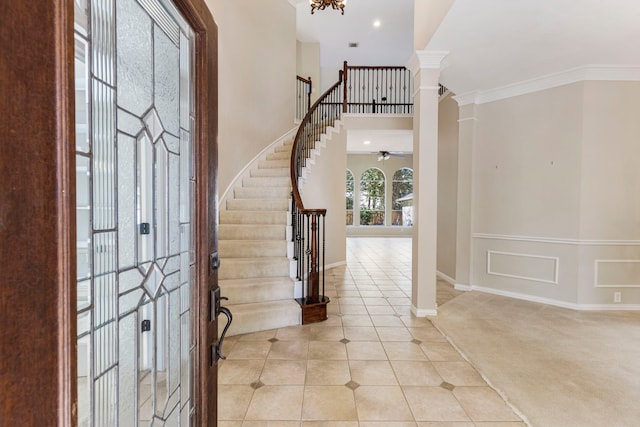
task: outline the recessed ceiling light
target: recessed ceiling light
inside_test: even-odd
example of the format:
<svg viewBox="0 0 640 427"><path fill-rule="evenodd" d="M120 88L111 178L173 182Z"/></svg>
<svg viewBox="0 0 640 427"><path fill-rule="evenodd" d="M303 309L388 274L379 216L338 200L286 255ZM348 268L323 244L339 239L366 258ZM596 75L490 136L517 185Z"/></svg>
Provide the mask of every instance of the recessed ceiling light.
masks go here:
<svg viewBox="0 0 640 427"><path fill-rule="evenodd" d="M373 22L373 26L375 27L379 27L381 26L381 22L380 20L376 20Z"/></svg>
<svg viewBox="0 0 640 427"><path fill-rule="evenodd" d="M370 140L365 140L367 141L363 141L364 146L365 145L367 145L371 144L371 141Z"/></svg>

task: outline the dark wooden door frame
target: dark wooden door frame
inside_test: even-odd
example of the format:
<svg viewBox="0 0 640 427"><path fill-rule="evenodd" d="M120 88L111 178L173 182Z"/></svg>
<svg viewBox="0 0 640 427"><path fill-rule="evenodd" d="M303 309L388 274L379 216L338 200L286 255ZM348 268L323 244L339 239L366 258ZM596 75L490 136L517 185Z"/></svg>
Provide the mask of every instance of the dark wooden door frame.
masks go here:
<svg viewBox="0 0 640 427"><path fill-rule="evenodd" d="M0 417L4 426L76 426L77 414L75 172L73 0L38 0L37 2L3 1L0 5ZM200 350L194 368L198 426L216 426L216 392L217 370L209 364L208 349L217 339L216 319L210 319L210 290L217 287L217 272L208 269L208 254L217 250L217 28L204 0L173 0L196 32L196 155L197 181L196 218L197 284L193 307L197 321L195 331Z"/></svg>

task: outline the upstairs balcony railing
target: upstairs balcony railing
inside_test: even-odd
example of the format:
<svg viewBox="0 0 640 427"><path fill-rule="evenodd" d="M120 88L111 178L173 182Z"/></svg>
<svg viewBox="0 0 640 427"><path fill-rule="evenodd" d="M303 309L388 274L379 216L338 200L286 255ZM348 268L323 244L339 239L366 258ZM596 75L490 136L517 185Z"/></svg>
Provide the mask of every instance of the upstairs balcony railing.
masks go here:
<svg viewBox="0 0 640 427"><path fill-rule="evenodd" d="M375 113L398 114L411 114L413 110L413 78L410 71L406 67L392 66L351 66L345 61L343 65L344 84L343 89L343 113Z"/></svg>

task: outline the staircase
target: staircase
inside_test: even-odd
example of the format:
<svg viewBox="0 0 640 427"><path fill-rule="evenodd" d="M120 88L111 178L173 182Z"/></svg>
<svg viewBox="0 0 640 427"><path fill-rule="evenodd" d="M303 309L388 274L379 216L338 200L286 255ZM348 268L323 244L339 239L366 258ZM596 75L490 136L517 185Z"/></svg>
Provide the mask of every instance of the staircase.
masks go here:
<svg viewBox="0 0 640 427"><path fill-rule="evenodd" d="M219 251L221 262L219 273L219 284L222 295L230 299L224 304L233 313L233 321L227 335L235 335L301 324L301 308L294 298L294 282L290 274L292 263L288 256L290 236L290 156L293 141L288 141L278 146L254 167L250 171L249 176L243 179L241 187L234 188L233 197L226 201L226 210L220 211L219 240Z"/></svg>

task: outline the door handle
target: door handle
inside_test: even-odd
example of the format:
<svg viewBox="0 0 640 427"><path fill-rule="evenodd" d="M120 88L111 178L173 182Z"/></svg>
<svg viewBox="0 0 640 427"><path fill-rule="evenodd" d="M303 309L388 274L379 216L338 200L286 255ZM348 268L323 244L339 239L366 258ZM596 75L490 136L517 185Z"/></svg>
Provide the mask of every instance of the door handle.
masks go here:
<svg viewBox="0 0 640 427"><path fill-rule="evenodd" d="M222 348L224 339L229 328L232 322L232 315L230 311L227 307L221 306L218 309L218 314L223 313L227 318L227 322L216 346L216 363L218 359L226 360L226 357L222 353ZM220 298L222 299L229 300L225 296Z"/></svg>
<svg viewBox="0 0 640 427"><path fill-rule="evenodd" d="M215 365L219 359L225 360L227 358L222 353L222 347L224 339L233 319L231 312L227 307L221 306L220 300L228 300L228 297L220 297L220 288L217 288L212 292L214 301L213 302L214 317L217 318L220 314L224 314L227 318L227 322L220 336L217 344L212 345L212 352L211 359L212 365Z"/></svg>

